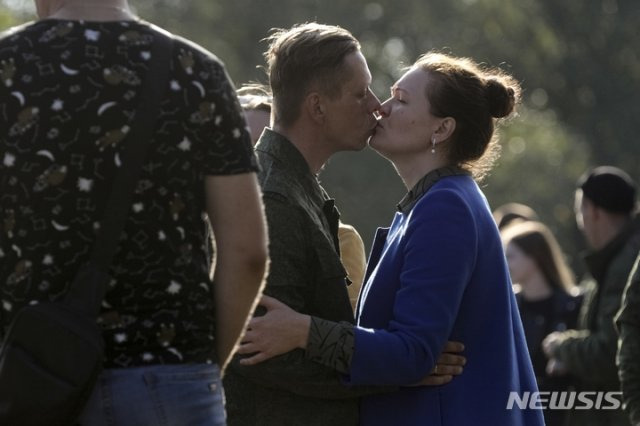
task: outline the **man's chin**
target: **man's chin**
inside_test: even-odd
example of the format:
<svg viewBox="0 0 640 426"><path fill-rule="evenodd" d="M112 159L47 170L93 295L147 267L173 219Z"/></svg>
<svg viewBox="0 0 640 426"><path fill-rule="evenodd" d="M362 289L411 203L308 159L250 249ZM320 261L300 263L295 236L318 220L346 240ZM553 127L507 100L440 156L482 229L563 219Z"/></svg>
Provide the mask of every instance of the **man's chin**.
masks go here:
<svg viewBox="0 0 640 426"><path fill-rule="evenodd" d="M375 133L369 137L367 141L367 145L372 149L375 149L376 144L375 139Z"/></svg>
<svg viewBox="0 0 640 426"><path fill-rule="evenodd" d="M361 151L368 146L369 138L365 138L367 139L362 139L362 141L360 142L351 144L342 151L352 151L356 152Z"/></svg>

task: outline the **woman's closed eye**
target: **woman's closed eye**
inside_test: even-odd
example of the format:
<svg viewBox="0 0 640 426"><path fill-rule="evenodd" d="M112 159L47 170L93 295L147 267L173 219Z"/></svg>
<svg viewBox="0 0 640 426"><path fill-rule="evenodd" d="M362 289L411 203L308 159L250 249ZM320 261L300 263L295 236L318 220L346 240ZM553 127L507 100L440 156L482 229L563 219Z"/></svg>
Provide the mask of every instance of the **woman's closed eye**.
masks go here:
<svg viewBox="0 0 640 426"><path fill-rule="evenodd" d="M391 97L400 103L405 104L407 103L406 96L401 89L399 89L396 87L391 87Z"/></svg>

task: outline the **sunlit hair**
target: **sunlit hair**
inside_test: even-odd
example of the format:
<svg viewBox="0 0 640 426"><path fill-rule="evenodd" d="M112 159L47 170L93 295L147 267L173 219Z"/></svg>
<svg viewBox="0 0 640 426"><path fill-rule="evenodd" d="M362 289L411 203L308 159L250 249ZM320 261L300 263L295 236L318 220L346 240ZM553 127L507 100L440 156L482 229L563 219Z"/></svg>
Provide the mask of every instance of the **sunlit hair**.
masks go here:
<svg viewBox="0 0 640 426"><path fill-rule="evenodd" d="M431 108L430 112L437 117L453 117L457 124L449 143L444 144L450 163L458 165L472 172L476 179L484 178L499 155L500 149L494 134L496 119L510 116L520 99L520 87L517 81L499 69L484 67L469 58L459 58L436 52L430 52L419 58L412 67L424 69L430 77L426 90L426 96Z"/></svg>
<svg viewBox="0 0 640 426"><path fill-rule="evenodd" d="M509 225L528 220L540 220L537 214L531 207L524 204L512 202L502 205L493 211L493 216L499 230L501 230Z"/></svg>
<svg viewBox="0 0 640 426"><path fill-rule="evenodd" d="M251 84L246 84L240 87L237 91L238 98L242 108L245 110L255 110L270 113L272 108L272 96L268 86L257 83L249 83Z"/></svg>
<svg viewBox="0 0 640 426"><path fill-rule="evenodd" d="M533 259L549 284L553 288L562 290L570 294L575 294L574 275L566 262L560 247L556 239L547 226L542 223L534 221L526 221L507 226L504 230L502 234L504 245L513 244L519 248L528 256Z"/></svg>
<svg viewBox="0 0 640 426"><path fill-rule="evenodd" d="M343 60L347 55L360 49L359 43L352 34L343 28L315 23L306 23L287 29L277 29L266 39L270 44L265 55L269 80L273 95L274 122L286 127L294 123L299 116L303 100L311 90L317 90L332 98L340 96L343 82L348 81L350 76L346 75L347 69Z"/></svg>

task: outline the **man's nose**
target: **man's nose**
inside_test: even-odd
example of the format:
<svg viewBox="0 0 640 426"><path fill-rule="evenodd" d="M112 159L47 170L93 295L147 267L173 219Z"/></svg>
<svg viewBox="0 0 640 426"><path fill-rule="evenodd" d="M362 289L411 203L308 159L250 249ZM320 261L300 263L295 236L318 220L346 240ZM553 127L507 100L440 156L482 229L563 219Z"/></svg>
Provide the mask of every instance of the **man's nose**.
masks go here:
<svg viewBox="0 0 640 426"><path fill-rule="evenodd" d="M379 108L380 108L381 104L380 100L377 97L371 90L370 93L370 109L372 113L377 112L378 112Z"/></svg>

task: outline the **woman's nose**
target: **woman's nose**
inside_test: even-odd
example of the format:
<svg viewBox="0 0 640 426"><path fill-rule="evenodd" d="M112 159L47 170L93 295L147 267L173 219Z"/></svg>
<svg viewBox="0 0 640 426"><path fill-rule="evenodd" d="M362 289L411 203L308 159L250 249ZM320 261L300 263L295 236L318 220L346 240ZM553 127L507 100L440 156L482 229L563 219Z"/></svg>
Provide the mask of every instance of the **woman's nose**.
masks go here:
<svg viewBox="0 0 640 426"><path fill-rule="evenodd" d="M379 107L377 111L380 116L380 117L384 118L389 116L391 111L390 102L387 101L379 105Z"/></svg>

